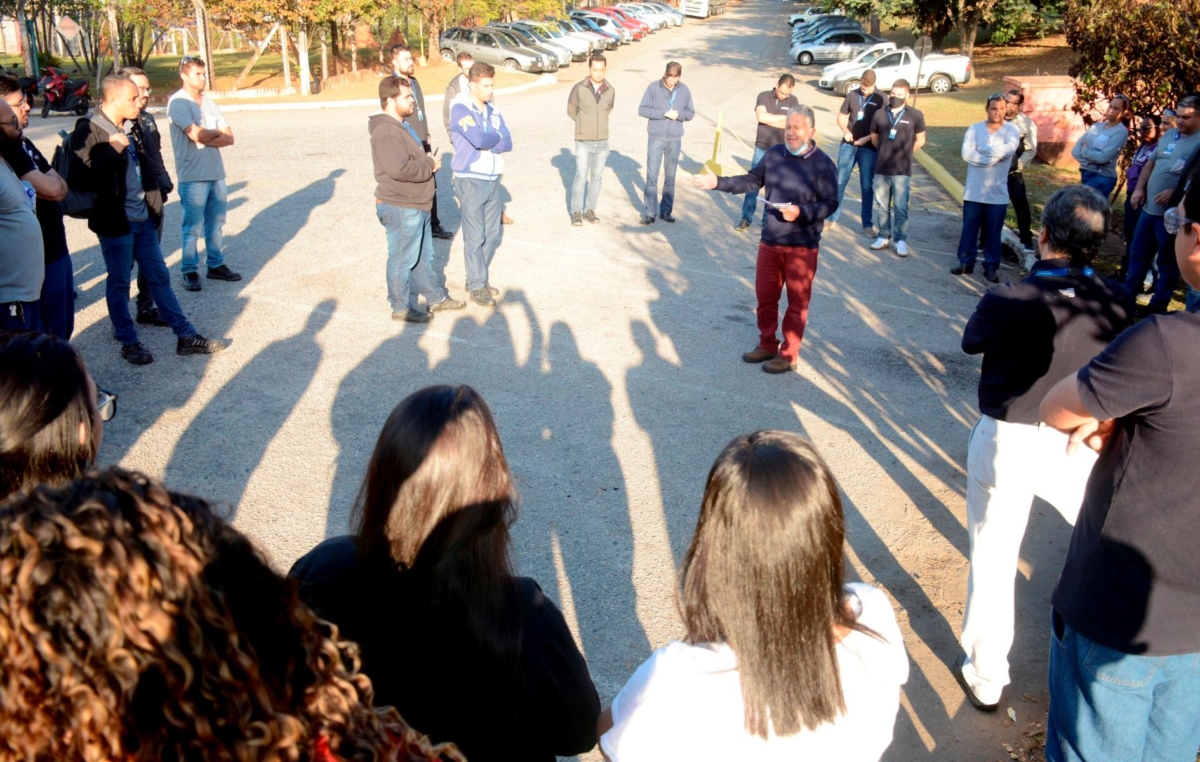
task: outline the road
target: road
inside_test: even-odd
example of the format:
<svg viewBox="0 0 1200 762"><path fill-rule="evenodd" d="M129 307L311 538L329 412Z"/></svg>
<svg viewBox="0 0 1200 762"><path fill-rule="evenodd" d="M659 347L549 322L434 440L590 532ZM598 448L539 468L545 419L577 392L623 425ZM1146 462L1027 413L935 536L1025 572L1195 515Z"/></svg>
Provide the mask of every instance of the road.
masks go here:
<svg viewBox="0 0 1200 762"><path fill-rule="evenodd" d="M842 225L825 237L798 372L773 377L739 360L756 342L753 283L755 240L734 231L742 198L693 190L686 177L709 158L719 113L727 126L718 159L728 174L748 165L754 139L753 98L790 69L802 80L796 95L817 110L822 146L835 151L837 98L815 91L816 69L799 70L785 60L787 5L751 0L717 18L661 33L612 55L609 78L618 91L598 226L570 227L565 200L574 168L571 124L564 115L568 84L586 75L579 63L559 74L560 84L498 99L515 137L504 185L512 218L491 275L503 292L500 307L439 314L428 327L393 323L385 297L383 232L375 216L365 108L231 114L237 145L225 151L231 198L226 234L228 263L247 277L239 284L204 281L203 293L176 292L200 332L233 339L229 351L210 358L178 358L165 328L141 331L156 362L136 369L120 359L103 303L104 268L95 237L77 220L68 225L80 297L77 342L99 383L120 393L120 413L107 427L100 461L137 468L225 504L233 523L257 540L280 570L328 535L343 533L366 462L387 412L407 393L431 383L468 383L480 390L493 409L523 499L514 530L514 561L559 603L582 647L606 704L651 650L682 634L674 597L676 571L692 534L707 470L724 444L735 435L767 427L796 430L814 439L843 488L854 574L885 589L895 602L913 664L888 761L1002 759L1044 709L1047 602L1069 533L1053 511L1035 509L1017 580L1018 628L1011 690L1019 724L971 710L950 674L965 593L967 540L964 517L966 440L974 420L978 361L959 351L962 327L982 292L983 281L949 276L959 225L954 205L925 175L916 177L908 259L869 251L861 234ZM685 135L674 225L638 226L646 134L636 104L668 60L678 60L699 108ZM462 242L437 243L454 297L463 298ZM180 209L174 199L167 208L165 251L178 283ZM35 118L29 132L48 155L68 117ZM458 227L445 169L440 190L446 223ZM844 221L857 220L855 179Z"/></svg>

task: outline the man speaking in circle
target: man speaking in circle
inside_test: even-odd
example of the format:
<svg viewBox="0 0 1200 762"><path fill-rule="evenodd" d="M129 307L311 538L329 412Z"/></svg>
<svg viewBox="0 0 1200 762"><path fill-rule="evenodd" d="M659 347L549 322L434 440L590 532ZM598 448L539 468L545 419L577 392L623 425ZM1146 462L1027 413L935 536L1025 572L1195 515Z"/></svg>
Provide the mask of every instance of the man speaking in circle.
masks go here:
<svg viewBox="0 0 1200 762"><path fill-rule="evenodd" d="M763 363L763 370L770 373L784 373L797 367L799 350L806 323L813 279L816 271L819 242L824 221L837 210L837 168L833 161L815 145L815 116L809 106L794 106L787 118L784 144L771 147L749 174L719 178L706 170L694 178L695 186L704 190L718 190L733 194L754 193L765 187L767 215L758 250L755 283L760 341L755 349L742 355L746 363ZM789 302L783 320L783 343L778 341L778 302L785 285Z"/></svg>

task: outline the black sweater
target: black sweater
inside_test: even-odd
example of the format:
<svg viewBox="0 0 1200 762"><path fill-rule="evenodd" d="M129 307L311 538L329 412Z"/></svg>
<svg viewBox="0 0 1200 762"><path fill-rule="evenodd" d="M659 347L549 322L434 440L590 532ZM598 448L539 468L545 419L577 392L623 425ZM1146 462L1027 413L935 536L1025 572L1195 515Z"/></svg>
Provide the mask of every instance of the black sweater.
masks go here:
<svg viewBox="0 0 1200 762"><path fill-rule="evenodd" d="M129 234L130 227L125 208L128 152L119 150L109 143L109 136L118 128L98 108L92 116L78 119L70 141L70 148L80 160L73 165L68 182L73 189L95 192L95 203L88 216L88 227L99 236L112 237ZM147 155L143 141L137 138L136 133L134 143L140 167L146 205L153 223L162 217L163 198L152 162ZM102 119L106 126L99 124Z"/></svg>
<svg viewBox="0 0 1200 762"><path fill-rule="evenodd" d="M407 722L436 742L454 741L471 762L522 760L553 762L555 755L570 756L590 750L597 742L596 724L601 706L586 664L559 611L531 578L513 578L521 604L522 638L517 677L504 673L459 624L427 610L421 585L388 560L381 563L359 558L353 536L328 539L297 561L288 574L299 582L301 597L322 617L338 625L341 636L361 645L362 670L372 681L378 706L395 706Z"/></svg>
<svg viewBox="0 0 1200 762"><path fill-rule="evenodd" d="M769 208L761 237L762 243L785 246L818 247L824 220L837 209L837 169L835 163L813 144L805 153L794 157L783 143L767 150L762 159L747 175L718 178L717 190L733 194L756 193L765 186L767 200L779 204L790 203L800 206L800 214L795 222L787 222L777 209Z"/></svg>

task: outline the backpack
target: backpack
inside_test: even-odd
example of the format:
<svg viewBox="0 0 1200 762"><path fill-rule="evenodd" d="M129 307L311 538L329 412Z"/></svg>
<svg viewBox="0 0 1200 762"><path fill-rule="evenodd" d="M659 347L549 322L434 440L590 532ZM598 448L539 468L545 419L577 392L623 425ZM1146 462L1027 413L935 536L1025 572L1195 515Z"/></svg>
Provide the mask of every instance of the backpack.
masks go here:
<svg viewBox="0 0 1200 762"><path fill-rule="evenodd" d="M74 218L87 219L95 205L96 196L93 191L79 190L75 187L82 179L83 174L82 161L71 148L71 135L64 130L60 130L59 135L63 141L56 147L51 163L52 168L68 185L68 193L61 203L64 214Z"/></svg>

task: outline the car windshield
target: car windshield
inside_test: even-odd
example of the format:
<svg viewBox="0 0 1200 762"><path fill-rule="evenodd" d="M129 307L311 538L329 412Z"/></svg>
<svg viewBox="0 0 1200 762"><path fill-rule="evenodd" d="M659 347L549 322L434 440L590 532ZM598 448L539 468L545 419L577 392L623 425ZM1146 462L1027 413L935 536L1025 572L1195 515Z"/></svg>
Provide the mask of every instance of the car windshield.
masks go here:
<svg viewBox="0 0 1200 762"><path fill-rule="evenodd" d="M538 29L553 38L557 39L563 37L563 33L559 30L551 26L540 26Z"/></svg>
<svg viewBox="0 0 1200 762"><path fill-rule="evenodd" d="M877 50L873 51L869 51L861 57L861 63L870 63L889 51L885 50Z"/></svg>
<svg viewBox="0 0 1200 762"><path fill-rule="evenodd" d="M494 33L501 43L513 47L523 47L524 43L520 41L517 37L512 34L507 30L496 29Z"/></svg>

